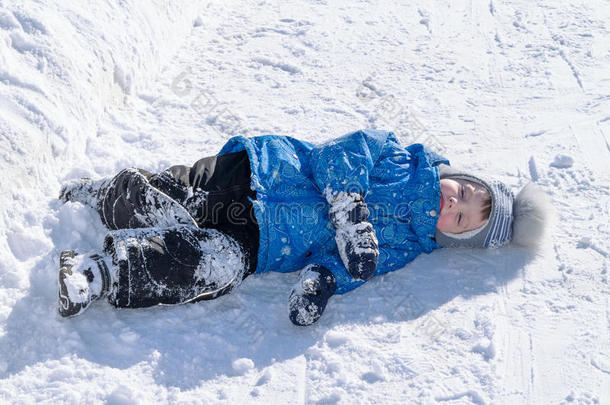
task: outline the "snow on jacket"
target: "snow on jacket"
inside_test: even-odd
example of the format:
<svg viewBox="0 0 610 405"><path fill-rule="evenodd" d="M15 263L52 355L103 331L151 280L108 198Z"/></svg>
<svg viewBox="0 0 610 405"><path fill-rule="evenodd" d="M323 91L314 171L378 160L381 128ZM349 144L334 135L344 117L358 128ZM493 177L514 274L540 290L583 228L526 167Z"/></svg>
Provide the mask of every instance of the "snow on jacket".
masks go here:
<svg viewBox="0 0 610 405"><path fill-rule="evenodd" d="M257 273L270 271L285 272L297 271L312 263L323 265L333 272L337 281L337 294L345 293L363 284L349 275L340 258L335 240L335 229L328 216L329 205L324 193L336 194L341 191L357 191L363 194L370 213L368 220L374 227L381 251L375 276L399 269L423 252L428 253L440 246L433 240L440 210L440 183L437 165L448 161L420 144L413 144L407 147L402 147L393 132L366 129L353 132L317 145L287 136L267 135L248 138L240 136L230 138L218 155L244 150L248 152L251 168L251 189L257 192L257 199L252 201L260 232Z"/></svg>

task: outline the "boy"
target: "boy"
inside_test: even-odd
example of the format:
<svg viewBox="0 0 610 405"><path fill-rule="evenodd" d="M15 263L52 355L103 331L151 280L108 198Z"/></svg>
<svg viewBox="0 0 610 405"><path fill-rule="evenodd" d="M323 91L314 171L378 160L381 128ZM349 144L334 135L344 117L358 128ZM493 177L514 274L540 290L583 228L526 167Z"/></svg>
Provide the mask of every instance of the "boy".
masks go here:
<svg viewBox="0 0 610 405"><path fill-rule="evenodd" d="M516 197L500 182L491 182L444 166L439 176L439 166L450 162L419 144L402 147L392 132L368 129L354 132L318 145L283 136L235 137L230 139L217 155L201 159L191 167L174 166L156 175L139 169L126 169L113 178L94 181L83 179L64 186L60 194L61 200L81 202L97 209L103 222L112 231L106 236L102 251L83 254L67 251L61 253L59 280L59 313L66 317L80 314L93 300L104 297L116 307L144 307L159 304L175 304L210 299L229 292L250 274L270 271L289 272L301 270L300 279L289 296L289 317L295 325L310 325L320 318L331 295L349 292L373 276L399 269L422 252L429 253L439 247L497 247L510 242L531 245L540 239L545 213L540 194L528 186Z"/></svg>

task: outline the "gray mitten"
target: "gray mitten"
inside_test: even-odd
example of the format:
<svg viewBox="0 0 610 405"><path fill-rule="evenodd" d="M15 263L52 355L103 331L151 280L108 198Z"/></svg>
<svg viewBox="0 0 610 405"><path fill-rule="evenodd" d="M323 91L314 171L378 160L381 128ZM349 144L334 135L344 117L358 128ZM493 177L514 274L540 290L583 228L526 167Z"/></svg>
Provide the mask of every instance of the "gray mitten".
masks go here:
<svg viewBox="0 0 610 405"><path fill-rule="evenodd" d="M336 290L336 280L332 272L323 266L315 264L311 264L302 269L299 281L293 289L289 298L289 318L296 326L305 326L313 324L321 317L329 299Z"/></svg>
<svg viewBox="0 0 610 405"><path fill-rule="evenodd" d="M349 274L357 280L368 280L374 275L378 261L379 252L378 243L372 223L366 221L370 214L363 197L357 193L351 193L339 192L330 204L329 216L336 229L335 238L342 261Z"/></svg>

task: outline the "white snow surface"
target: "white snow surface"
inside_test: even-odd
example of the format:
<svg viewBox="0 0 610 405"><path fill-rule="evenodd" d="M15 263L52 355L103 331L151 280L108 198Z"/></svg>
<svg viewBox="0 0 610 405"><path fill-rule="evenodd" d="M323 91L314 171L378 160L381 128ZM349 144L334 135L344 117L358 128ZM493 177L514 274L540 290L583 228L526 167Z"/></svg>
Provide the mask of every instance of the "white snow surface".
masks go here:
<svg viewBox="0 0 610 405"><path fill-rule="evenodd" d="M610 114L610 5L604 0L548 1L507 0L415 2L364 1L146 1L38 1L1 1L0 6L0 399L1 403L231 403L602 404L610 403L610 316L608 303ZM322 318L313 327L294 327L287 317L287 298L299 275L275 273L249 277L231 294L212 301L180 306L121 311L99 301L80 317L62 320L57 313L57 276L60 251L100 249L105 231L95 211L78 203L60 204L56 199L62 182L81 177L106 178L129 166L155 171L213 154L233 135L285 134L316 143L362 128L393 129L404 143L422 142L435 148L455 164L486 171L517 190L532 179L549 194L557 213L557 223L539 251L510 247L486 251L443 249L421 256L401 270L373 279L351 293L331 298Z"/></svg>

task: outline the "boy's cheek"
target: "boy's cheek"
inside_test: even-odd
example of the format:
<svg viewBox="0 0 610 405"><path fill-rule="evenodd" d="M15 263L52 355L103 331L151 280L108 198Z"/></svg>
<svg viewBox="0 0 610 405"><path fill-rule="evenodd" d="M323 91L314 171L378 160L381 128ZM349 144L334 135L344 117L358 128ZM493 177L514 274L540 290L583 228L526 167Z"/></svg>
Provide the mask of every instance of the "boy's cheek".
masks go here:
<svg viewBox="0 0 610 405"><path fill-rule="evenodd" d="M448 222L449 222L446 216L442 216L440 217L439 218L436 227L438 229L445 232L450 231L446 228L448 228Z"/></svg>

